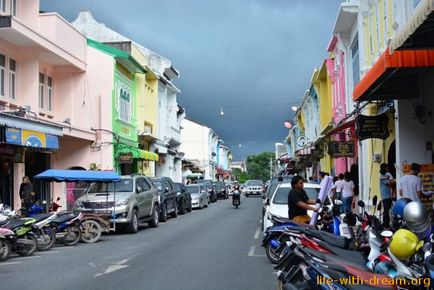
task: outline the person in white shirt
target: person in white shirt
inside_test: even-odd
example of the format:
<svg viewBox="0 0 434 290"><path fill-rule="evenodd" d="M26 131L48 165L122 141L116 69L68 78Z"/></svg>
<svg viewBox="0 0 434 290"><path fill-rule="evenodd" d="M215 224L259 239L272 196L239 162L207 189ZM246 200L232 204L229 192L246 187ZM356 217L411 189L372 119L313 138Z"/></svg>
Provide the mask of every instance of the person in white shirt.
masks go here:
<svg viewBox="0 0 434 290"><path fill-rule="evenodd" d="M423 195L422 190L422 181L418 175L421 169L420 165L414 162L411 166L411 170L409 174L402 177L399 181L399 193L400 197L405 197L410 199L414 201L420 201L420 199Z"/></svg>
<svg viewBox="0 0 434 290"><path fill-rule="evenodd" d="M345 172L344 177L344 179L341 184L342 192L342 200L343 202L342 211L345 212L349 211L352 212L352 209L351 209L353 201L354 195L354 187L355 187L354 183L351 179L351 176L349 172Z"/></svg>

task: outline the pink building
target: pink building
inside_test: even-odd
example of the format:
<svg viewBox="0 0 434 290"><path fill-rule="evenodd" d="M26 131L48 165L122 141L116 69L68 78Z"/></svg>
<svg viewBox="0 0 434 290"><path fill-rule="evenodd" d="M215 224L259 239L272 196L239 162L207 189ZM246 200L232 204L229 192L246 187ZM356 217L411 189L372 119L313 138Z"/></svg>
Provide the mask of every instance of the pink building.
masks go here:
<svg viewBox="0 0 434 290"><path fill-rule="evenodd" d="M328 47L329 56L326 61L327 70L332 82L332 95L333 93L332 104L334 128L332 138L335 141L350 141L355 136L354 131L354 122L348 123L345 119L347 115L346 106L346 90L345 59L346 59L344 46L338 35L333 35ZM353 162L353 158L336 158L334 161L334 174L344 173L350 170L350 166Z"/></svg>
<svg viewBox="0 0 434 290"><path fill-rule="evenodd" d="M55 13L39 13L39 0L6 1L6 7L0 7L0 18L0 202L12 205L15 209L20 207L19 188L23 175L33 176L49 168L63 169L72 168L88 169L95 165L104 170L113 170L113 146L94 147L95 143L101 144L113 142L111 134L103 134L98 129L104 128L110 130L112 117L111 102L113 83L113 76L105 72L113 71L113 58L99 51L87 46L86 38L59 15ZM47 200L60 195L64 204L65 185L59 184L49 186L33 180L35 190L42 200Z"/></svg>

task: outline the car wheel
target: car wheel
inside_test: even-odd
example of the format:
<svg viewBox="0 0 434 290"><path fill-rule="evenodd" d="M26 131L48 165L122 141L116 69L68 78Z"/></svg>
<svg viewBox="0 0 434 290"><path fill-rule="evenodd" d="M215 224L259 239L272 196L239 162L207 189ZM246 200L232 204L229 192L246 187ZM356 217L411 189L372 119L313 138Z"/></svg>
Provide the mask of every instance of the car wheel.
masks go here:
<svg viewBox="0 0 434 290"><path fill-rule="evenodd" d="M184 215L186 212L186 205L184 201L182 200L180 201L179 210L179 214Z"/></svg>
<svg viewBox="0 0 434 290"><path fill-rule="evenodd" d="M177 218L178 216L178 205L176 201L174 203L174 210L172 214L171 213L172 218Z"/></svg>
<svg viewBox="0 0 434 290"><path fill-rule="evenodd" d="M167 220L167 206L166 204L162 204L162 206L160 216L160 221L162 222L166 222Z"/></svg>
<svg viewBox="0 0 434 290"><path fill-rule="evenodd" d="M247 194L244 196L249 197L249 194L245 193Z"/></svg>
<svg viewBox="0 0 434 290"><path fill-rule="evenodd" d="M151 227L158 227L159 221L159 206L156 204L154 207L154 209L152 215L153 216L152 220L149 221L148 224Z"/></svg>
<svg viewBox="0 0 434 290"><path fill-rule="evenodd" d="M127 227L127 231L131 233L137 233L138 231L138 214L137 209L134 209L132 214L131 221L128 225Z"/></svg>

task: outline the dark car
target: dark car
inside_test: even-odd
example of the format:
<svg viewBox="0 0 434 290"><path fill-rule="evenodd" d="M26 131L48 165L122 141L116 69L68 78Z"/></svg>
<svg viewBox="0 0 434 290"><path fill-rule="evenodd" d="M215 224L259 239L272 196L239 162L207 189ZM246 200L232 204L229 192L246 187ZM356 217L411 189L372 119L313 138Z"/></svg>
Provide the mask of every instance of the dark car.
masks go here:
<svg viewBox="0 0 434 290"><path fill-rule="evenodd" d="M226 187L224 182L222 181L217 181L213 183L214 185L214 187L217 198L221 198L226 199L228 198L228 191Z"/></svg>
<svg viewBox="0 0 434 290"><path fill-rule="evenodd" d="M187 190L186 186L181 183L174 183L175 187L176 197L178 206L178 210L179 214L185 214L186 211L191 213L192 207L191 200L191 196L189 192Z"/></svg>
<svg viewBox="0 0 434 290"><path fill-rule="evenodd" d="M175 187L173 182L170 178L166 177L154 177L156 178L151 178L151 180L157 189L159 198L160 210L160 221L163 222L167 221L167 218L169 214L175 219L178 215L178 206L176 196Z"/></svg>
<svg viewBox="0 0 434 290"><path fill-rule="evenodd" d="M212 203L217 201L217 195L216 197L215 187L212 180L207 180L199 179L194 183L203 185L207 190L210 202Z"/></svg>

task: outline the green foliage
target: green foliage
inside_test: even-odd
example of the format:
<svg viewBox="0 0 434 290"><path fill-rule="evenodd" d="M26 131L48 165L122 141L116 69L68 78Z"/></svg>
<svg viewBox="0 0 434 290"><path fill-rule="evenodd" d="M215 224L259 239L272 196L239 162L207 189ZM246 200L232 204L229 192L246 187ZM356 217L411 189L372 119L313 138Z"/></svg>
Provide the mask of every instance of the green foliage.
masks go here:
<svg viewBox="0 0 434 290"><path fill-rule="evenodd" d="M239 183L243 183L247 180L249 179L249 175L245 172L238 168L234 168L232 173L235 177L235 178Z"/></svg>
<svg viewBox="0 0 434 290"><path fill-rule="evenodd" d="M247 169L247 173L249 177L249 179L255 179L265 181L269 179L270 177L270 159L274 161L276 155L272 152L264 152L259 154L255 155L248 156L247 159L246 165Z"/></svg>

